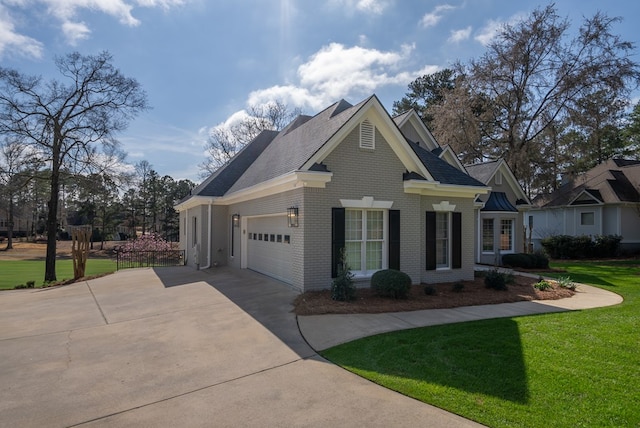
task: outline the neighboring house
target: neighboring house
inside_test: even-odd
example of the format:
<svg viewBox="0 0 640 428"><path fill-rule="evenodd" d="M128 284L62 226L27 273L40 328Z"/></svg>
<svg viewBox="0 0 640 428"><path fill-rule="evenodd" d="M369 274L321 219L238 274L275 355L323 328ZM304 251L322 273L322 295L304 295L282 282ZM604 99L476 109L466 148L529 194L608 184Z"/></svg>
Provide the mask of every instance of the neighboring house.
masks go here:
<svg viewBox="0 0 640 428"><path fill-rule="evenodd" d="M528 234L526 213L530 209L531 204L525 193L510 169L504 160L499 160L466 166L466 171L473 177L491 188L489 195L478 198L476 209L476 229L475 251L477 263L498 265L502 263L501 256L505 254L525 252Z"/></svg>
<svg viewBox="0 0 640 428"><path fill-rule="evenodd" d="M487 187L431 152L437 145L417 116L409 115L393 120L375 95L355 105L341 100L314 116L300 116L280 132L264 131L175 207L180 213L180 245L186 252L187 264L204 268L223 265L252 269L283 281L300 291L329 288L339 268L341 249L345 249L346 259L357 281L366 282L375 271L387 268L399 269L408 274L414 283L432 283L474 279L474 204L477 197L490 191Z"/></svg>
<svg viewBox="0 0 640 428"><path fill-rule="evenodd" d="M31 228L31 221L21 216L15 216L13 221L12 236L15 238L20 237L24 237L28 235ZM9 224L8 215L4 212L0 210L0 237L8 237Z"/></svg>
<svg viewBox="0 0 640 428"><path fill-rule="evenodd" d="M640 160L611 159L568 181L553 193L537 197L530 215L533 221L533 235L535 248L540 248L540 243L543 238L554 235L590 236L601 235L618 235L622 237L621 248L627 250L637 250L640 246Z"/></svg>

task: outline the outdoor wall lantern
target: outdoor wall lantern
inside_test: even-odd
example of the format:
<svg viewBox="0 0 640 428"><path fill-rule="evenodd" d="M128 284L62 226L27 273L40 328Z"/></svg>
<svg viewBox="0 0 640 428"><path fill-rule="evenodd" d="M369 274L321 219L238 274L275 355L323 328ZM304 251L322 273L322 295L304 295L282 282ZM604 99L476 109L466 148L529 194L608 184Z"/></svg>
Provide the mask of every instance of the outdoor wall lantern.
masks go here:
<svg viewBox="0 0 640 428"><path fill-rule="evenodd" d="M236 213L232 215L232 221L233 227L239 227L240 225L240 215Z"/></svg>
<svg viewBox="0 0 640 428"><path fill-rule="evenodd" d="M298 209L297 207L291 207L287 209L288 228L289 227L298 227L298 218L299 214Z"/></svg>

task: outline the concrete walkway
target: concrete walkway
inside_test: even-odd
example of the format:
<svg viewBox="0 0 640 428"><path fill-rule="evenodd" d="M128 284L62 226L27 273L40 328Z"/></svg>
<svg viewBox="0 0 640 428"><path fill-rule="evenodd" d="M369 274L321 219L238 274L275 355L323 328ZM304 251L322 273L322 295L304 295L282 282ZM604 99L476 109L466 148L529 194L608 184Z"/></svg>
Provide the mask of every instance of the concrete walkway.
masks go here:
<svg viewBox="0 0 640 428"><path fill-rule="evenodd" d="M319 357L300 335L291 303L296 294L282 284L252 272L227 269L200 271L183 267L175 268L125 270L109 276L67 286L41 290L17 290L0 292L0 427L59 427L82 426L139 427L283 427L293 426L442 427L475 427L475 423L378 386L338 367ZM320 323L307 318L306 330Z"/></svg>
<svg viewBox="0 0 640 428"><path fill-rule="evenodd" d="M450 309L442 309L376 314L321 315L297 317L300 331L310 345L318 352L340 344L352 341L356 339L386 332L412 328L486 319L540 314L573 310L579 310L616 305L623 301L622 297L614 293L595 287L579 284L575 295L565 299L522 302L462 307Z"/></svg>

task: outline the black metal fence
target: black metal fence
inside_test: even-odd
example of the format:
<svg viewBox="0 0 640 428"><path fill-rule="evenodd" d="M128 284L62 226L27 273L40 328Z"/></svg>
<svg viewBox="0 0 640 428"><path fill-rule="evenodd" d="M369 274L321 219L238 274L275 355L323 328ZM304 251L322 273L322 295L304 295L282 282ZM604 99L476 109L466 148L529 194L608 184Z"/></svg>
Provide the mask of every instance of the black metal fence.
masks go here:
<svg viewBox="0 0 640 428"><path fill-rule="evenodd" d="M117 270L129 268L148 267L156 267L179 266L184 265L185 259L185 255L184 250L145 251L127 251L117 250L116 254Z"/></svg>

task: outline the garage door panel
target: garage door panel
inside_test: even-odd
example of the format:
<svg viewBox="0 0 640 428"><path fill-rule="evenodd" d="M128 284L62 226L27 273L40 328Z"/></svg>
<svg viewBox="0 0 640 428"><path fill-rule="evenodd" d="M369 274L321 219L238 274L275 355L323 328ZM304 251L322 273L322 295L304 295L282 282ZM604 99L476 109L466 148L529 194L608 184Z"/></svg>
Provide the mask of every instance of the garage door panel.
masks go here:
<svg viewBox="0 0 640 428"><path fill-rule="evenodd" d="M292 275L292 264L290 238L290 230L287 226L286 220L286 216L253 218L248 220L247 255L247 267L251 269L283 281L290 283Z"/></svg>

